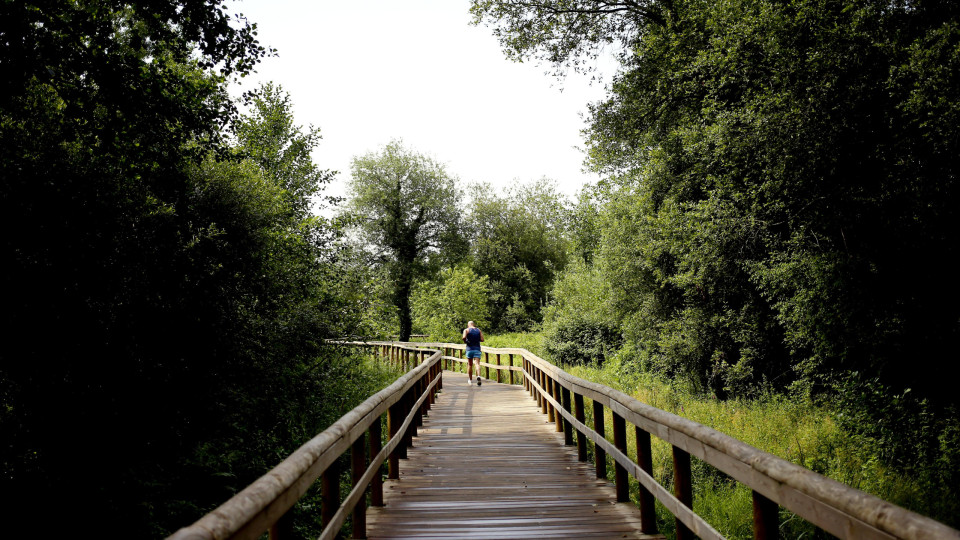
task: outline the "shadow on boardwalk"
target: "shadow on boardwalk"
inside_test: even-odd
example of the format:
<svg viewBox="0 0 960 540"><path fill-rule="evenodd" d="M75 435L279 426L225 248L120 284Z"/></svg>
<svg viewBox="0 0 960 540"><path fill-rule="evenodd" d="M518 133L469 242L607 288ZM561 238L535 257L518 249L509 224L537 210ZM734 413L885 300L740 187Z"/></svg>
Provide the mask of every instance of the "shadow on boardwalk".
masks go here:
<svg viewBox="0 0 960 540"><path fill-rule="evenodd" d="M486 382L482 387L468 386L465 374L444 372L444 387L408 452L408 460L400 460L400 479L384 483L384 507L368 509L368 538L462 538L485 539L570 537L593 538L663 538L639 533L640 511L631 503L617 503L613 485L596 479L593 467L577 460L576 447L564 447L562 437L522 387Z"/></svg>

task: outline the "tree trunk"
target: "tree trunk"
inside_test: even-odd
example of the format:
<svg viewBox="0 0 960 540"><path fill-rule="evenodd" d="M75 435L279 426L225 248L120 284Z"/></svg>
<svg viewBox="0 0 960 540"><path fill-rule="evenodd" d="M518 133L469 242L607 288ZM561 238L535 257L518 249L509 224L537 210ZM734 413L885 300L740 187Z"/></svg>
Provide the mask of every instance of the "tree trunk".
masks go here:
<svg viewBox="0 0 960 540"><path fill-rule="evenodd" d="M413 261L397 260L397 269L396 286L394 298L394 303L398 310L399 326L399 341L409 341L412 330L412 320L410 308L410 297L413 279Z"/></svg>

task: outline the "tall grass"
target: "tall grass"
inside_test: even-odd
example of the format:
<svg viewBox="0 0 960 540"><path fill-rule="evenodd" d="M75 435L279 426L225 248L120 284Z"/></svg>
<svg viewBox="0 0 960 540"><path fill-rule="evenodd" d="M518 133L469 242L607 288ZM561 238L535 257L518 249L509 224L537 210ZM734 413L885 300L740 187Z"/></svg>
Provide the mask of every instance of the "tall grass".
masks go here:
<svg viewBox="0 0 960 540"><path fill-rule="evenodd" d="M848 485L865 491L886 500L951 524L957 520L958 501L943 501L921 481L883 464L868 441L840 429L835 420L835 413L825 406L806 401L794 401L783 395L767 394L756 399L720 401L710 396L699 395L683 385L665 381L632 368L631 364L615 357L601 366L563 366L572 375L614 388L650 405L708 426L753 446ZM730 539L752 538L752 491L698 459L693 459L694 510L723 535ZM486 345L497 347L522 347L548 360L540 334L508 334L488 337ZM672 489L672 450L669 444L653 437L653 476L668 489ZM830 538L827 534L787 511L781 510L781 536L785 538ZM674 537L674 518L658 503L658 525L668 538ZM634 429L628 429L628 447L631 458L636 459ZM592 425L592 405L586 400L587 425ZM631 495L637 497L637 482L631 478ZM611 427L612 421L607 410L605 424ZM612 479L613 465L611 460L607 469ZM612 433L608 427L608 437L612 439Z"/></svg>

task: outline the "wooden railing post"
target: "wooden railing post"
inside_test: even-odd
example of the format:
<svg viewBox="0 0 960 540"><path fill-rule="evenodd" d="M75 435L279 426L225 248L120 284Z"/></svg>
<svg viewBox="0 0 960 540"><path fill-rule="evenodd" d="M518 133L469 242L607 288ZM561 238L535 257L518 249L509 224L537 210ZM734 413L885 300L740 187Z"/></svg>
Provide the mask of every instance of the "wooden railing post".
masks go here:
<svg viewBox="0 0 960 540"><path fill-rule="evenodd" d="M288 511L269 527L268 534L269 540L279 540L293 538L294 534L290 512Z"/></svg>
<svg viewBox="0 0 960 540"><path fill-rule="evenodd" d="M485 379L490 380L490 368L489 366L485 366ZM485 352L483 354L484 362L488 364L489 364L489 353ZM478 371L479 373L479 368Z"/></svg>
<svg viewBox="0 0 960 540"><path fill-rule="evenodd" d="M574 392L574 415L578 422L585 423L585 416L583 395ZM577 438L578 460L582 462L587 460L587 439L583 431L577 430Z"/></svg>
<svg viewBox="0 0 960 540"><path fill-rule="evenodd" d="M564 444L571 447L574 444L573 437L572 423L568 419L564 417L563 420ZM561 396L563 409L569 413L571 413L571 398L570 391L568 388L561 386Z"/></svg>
<svg viewBox="0 0 960 540"><path fill-rule="evenodd" d="M402 397L398 402L388 408L388 433L390 442L391 441L404 435L398 432L404 418L403 411L403 401ZM399 458L406 458L406 449L404 443L400 442L389 455L388 464L388 479L399 479Z"/></svg>
<svg viewBox="0 0 960 540"><path fill-rule="evenodd" d="M497 352L496 357L496 363L499 369L501 365L501 354ZM497 382L501 384L501 371L502 370L498 369L497 368L496 373Z"/></svg>
<svg viewBox="0 0 960 540"><path fill-rule="evenodd" d="M536 399L538 407L540 407L542 414L547 414L547 408L542 398L541 391L536 388L536 386L532 386L531 391ZM540 369L535 367L534 370L534 380L540 388L544 390L546 389L545 380Z"/></svg>
<svg viewBox="0 0 960 540"><path fill-rule="evenodd" d="M400 450L399 455L400 459L407 459L407 449L410 444L410 431L415 429L415 423L411 422L407 429L398 435L401 439L398 445ZM400 404L399 410L400 414L397 419L398 426L401 426L410 412L409 391L408 391L403 394L398 403Z"/></svg>
<svg viewBox="0 0 960 540"><path fill-rule="evenodd" d="M554 401L562 407L561 388L560 382L555 379L551 379L552 383L552 394ZM558 433L564 431L563 421L563 417L559 410L555 410L555 429Z"/></svg>
<svg viewBox="0 0 960 540"><path fill-rule="evenodd" d="M548 422L555 423L554 406L544 397L544 404L546 405L547 409ZM553 381L551 377L544 375L546 382L544 388L548 396L552 397L553 393Z"/></svg>
<svg viewBox="0 0 960 540"><path fill-rule="evenodd" d="M425 376L422 375L417 381L414 386L415 390L412 396L415 404L424 393L427 385ZM424 400L418 407L416 417L416 423L418 427L423 427L423 416L427 415L428 405L427 400Z"/></svg>
<svg viewBox="0 0 960 540"><path fill-rule="evenodd" d="M617 499L618 502L626 502L630 500L629 493L628 474L626 470L617 460L614 461L615 473L615 480ZM614 445L622 454L627 455L627 451L625 422L624 418L615 412L612 413Z"/></svg>
<svg viewBox="0 0 960 540"><path fill-rule="evenodd" d="M541 369L537 368L536 371L538 383L542 392L534 387L534 391L537 395L538 404L541 408L541 412L544 414L549 414L549 410L547 402L543 394L547 391L547 386L545 373Z"/></svg>
<svg viewBox="0 0 960 540"><path fill-rule="evenodd" d="M605 438L605 431L604 408L601 402L593 400L593 429L600 437ZM606 479L606 454L604 449L595 443L594 448L596 475L598 479Z"/></svg>
<svg viewBox="0 0 960 540"><path fill-rule="evenodd" d="M335 459L321 476L321 526L325 529L340 506L340 488L338 464Z"/></svg>
<svg viewBox="0 0 960 540"><path fill-rule="evenodd" d="M692 508L692 484L690 454L674 445L673 450L674 480L674 493L676 497L681 503L689 508ZM689 540L695 538L691 530L677 518L676 523L676 536L677 540Z"/></svg>
<svg viewBox="0 0 960 540"><path fill-rule="evenodd" d="M382 449L382 430L381 417L372 423L369 430L369 460L372 466L376 467L377 472L373 477L371 483L371 506L383 506L383 490L382 463L373 463L376 457Z"/></svg>
<svg viewBox="0 0 960 540"><path fill-rule="evenodd" d="M657 530L655 510L655 499L653 493L641 483L639 485L639 508L641 512L641 532L648 534L655 534ZM635 426L637 457L637 461L640 469L652 476L653 472L652 461L652 451L650 434L638 426Z"/></svg>
<svg viewBox="0 0 960 540"><path fill-rule="evenodd" d="M430 384L433 378L434 368L432 365L424 374L423 378L424 384L424 391L427 392L427 398L425 401L425 415L429 416L429 411L431 410L434 399L434 392L436 387L431 388Z"/></svg>
<svg viewBox="0 0 960 540"><path fill-rule="evenodd" d="M366 463L364 434L361 434L352 445L351 454L352 485L356 488L359 484L366 470ZM353 538L366 538L366 509L367 503L366 492L368 488L364 487L364 494L353 509L352 522Z"/></svg>
<svg viewBox="0 0 960 540"><path fill-rule="evenodd" d="M754 537L758 540L777 540L779 537L779 506L774 502L756 491L753 491L753 511Z"/></svg>
<svg viewBox="0 0 960 540"><path fill-rule="evenodd" d="M416 397L414 396L416 385L414 385L406 392L405 397L406 404L405 408L406 416L413 414L413 417L409 425L406 435L405 446L408 447L413 447L413 437L417 436L418 432L418 414L414 410L414 405L416 401Z"/></svg>

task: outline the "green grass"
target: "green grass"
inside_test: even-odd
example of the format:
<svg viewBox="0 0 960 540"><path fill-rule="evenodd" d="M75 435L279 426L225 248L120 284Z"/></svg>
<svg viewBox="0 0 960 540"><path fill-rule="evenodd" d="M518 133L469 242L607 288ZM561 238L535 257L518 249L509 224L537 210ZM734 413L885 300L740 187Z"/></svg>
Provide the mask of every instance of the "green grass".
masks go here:
<svg viewBox="0 0 960 540"><path fill-rule="evenodd" d="M618 361L610 361L603 367L565 367L570 374L622 391L645 403L711 427L758 448L810 468L817 463L815 459L835 448L840 433L829 414L808 405L797 405L775 395L753 401L723 401L699 398L681 387L675 387L644 374L625 374ZM707 464L694 459L692 463L694 500L694 511L729 539L752 538L752 494L750 489L736 482ZM652 441L654 479L672 491L672 447L667 443L653 436ZM781 535L787 538L820 537L814 527L784 512ZM674 533L674 517L658 504L658 521L661 531L671 537ZM635 460L635 432L629 427L627 433L628 454ZM631 492L635 498L637 491L636 481L631 478ZM606 426L612 425L610 411L606 411ZM585 409L590 412L592 407L588 404ZM612 461L607 470L612 471Z"/></svg>
<svg viewBox="0 0 960 540"><path fill-rule="evenodd" d="M809 402L796 402L780 395L767 395L757 399L720 401L714 398L698 395L682 385L669 383L631 369L615 358L601 367L589 366L563 367L571 374L624 392L647 404L703 424L760 449L891 502L949 523L957 518L958 502L936 494L945 492L923 484L920 480L884 465L871 449L870 441L861 440L839 429L830 410ZM751 490L697 459L693 459L694 493L694 510L723 535L730 539L752 538L752 499ZM530 333L487 336L487 346L524 348L548 360L541 335ZM654 478L672 492L672 452L668 444L653 436ZM781 510L781 536L785 538L831 538L827 534L787 511ZM674 537L674 518L658 503L658 526L669 539ZM634 429L628 426L628 448L632 458L636 459ZM592 425L592 405L586 400L587 425ZM612 419L607 412L608 438L612 439ZM631 478L631 494L636 498L637 482ZM613 465L611 460L607 469L612 481Z"/></svg>

